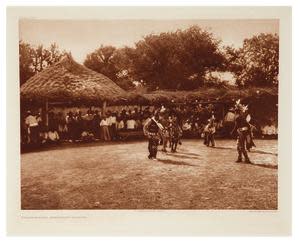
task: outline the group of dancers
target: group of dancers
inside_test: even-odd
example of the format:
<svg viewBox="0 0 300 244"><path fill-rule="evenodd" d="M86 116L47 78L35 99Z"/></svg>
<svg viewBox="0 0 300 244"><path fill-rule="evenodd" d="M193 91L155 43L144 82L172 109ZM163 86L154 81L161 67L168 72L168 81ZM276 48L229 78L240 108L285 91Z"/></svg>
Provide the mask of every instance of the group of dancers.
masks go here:
<svg viewBox="0 0 300 244"><path fill-rule="evenodd" d="M182 131L178 117L174 114L168 116L164 115L164 106L161 109L155 110L153 116L146 121L143 128L144 133L148 140L148 149L149 153L148 158L152 160L157 160L157 153L159 144L161 143L163 147L162 151L167 153L167 148L168 142L172 152L176 152L178 144L181 144ZM243 157L245 163L251 163L247 151L250 151L251 147L255 146L253 139L253 127L250 123L251 117L248 111L248 106L243 104L238 100L235 105L235 124L233 129L231 132L232 135L237 135L237 152L238 156L236 162L243 162ZM215 122L215 118L213 114L212 115L204 129L204 144L207 146L211 145L215 147L214 135L216 131L214 124Z"/></svg>
<svg viewBox="0 0 300 244"><path fill-rule="evenodd" d="M177 146L180 142L180 138L182 137L182 130L179 124L178 119L175 115L171 116L168 116L168 118L159 118L159 111L155 111L153 117L148 119L145 123L144 128L143 126L144 133L148 138L148 149L149 153L148 158L151 159L156 160L158 146L160 142L163 146L162 152L167 152L167 148L168 142L172 152L176 152Z"/></svg>

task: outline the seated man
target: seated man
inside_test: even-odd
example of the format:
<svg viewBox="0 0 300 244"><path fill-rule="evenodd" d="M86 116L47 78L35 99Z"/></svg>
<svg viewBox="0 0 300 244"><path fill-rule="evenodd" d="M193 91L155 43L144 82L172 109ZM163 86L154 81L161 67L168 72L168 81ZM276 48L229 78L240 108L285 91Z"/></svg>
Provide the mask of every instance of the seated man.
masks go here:
<svg viewBox="0 0 300 244"><path fill-rule="evenodd" d="M262 132L263 138L270 139L275 138L276 136L276 128L273 124L269 123L262 128Z"/></svg>
<svg viewBox="0 0 300 244"><path fill-rule="evenodd" d="M50 130L47 134L47 142L51 143L55 143L59 142L59 138L60 139L57 131L53 130Z"/></svg>
<svg viewBox="0 0 300 244"><path fill-rule="evenodd" d="M183 130L186 131L190 131L192 127L190 121L188 120L186 120L182 127Z"/></svg>
<svg viewBox="0 0 300 244"><path fill-rule="evenodd" d="M94 134L88 131L83 131L81 134L81 140L84 142L89 142L94 141L95 137L94 139Z"/></svg>

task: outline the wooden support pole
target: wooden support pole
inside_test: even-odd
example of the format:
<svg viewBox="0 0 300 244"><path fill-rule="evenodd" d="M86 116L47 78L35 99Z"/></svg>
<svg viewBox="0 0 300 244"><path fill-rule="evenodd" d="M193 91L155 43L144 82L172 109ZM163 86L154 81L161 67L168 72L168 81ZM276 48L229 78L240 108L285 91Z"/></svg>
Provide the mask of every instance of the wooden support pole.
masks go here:
<svg viewBox="0 0 300 244"><path fill-rule="evenodd" d="M46 115L45 119L46 118L45 122L47 122L45 124L48 128L49 123L49 119L48 112L49 108L48 99L46 99L45 106L45 117Z"/></svg>
<svg viewBox="0 0 300 244"><path fill-rule="evenodd" d="M223 102L222 107L222 121L224 119L225 115L225 107L224 109L225 105Z"/></svg>
<svg viewBox="0 0 300 244"><path fill-rule="evenodd" d="M102 107L102 113L104 116L106 112L106 108L107 104L106 99L104 102L103 100Z"/></svg>

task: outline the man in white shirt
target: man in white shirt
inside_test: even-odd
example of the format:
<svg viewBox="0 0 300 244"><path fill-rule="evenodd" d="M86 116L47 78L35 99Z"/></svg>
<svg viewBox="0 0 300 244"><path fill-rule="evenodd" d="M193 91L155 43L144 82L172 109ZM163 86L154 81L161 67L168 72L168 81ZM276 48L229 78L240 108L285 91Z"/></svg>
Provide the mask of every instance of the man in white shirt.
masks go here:
<svg viewBox="0 0 300 244"><path fill-rule="evenodd" d="M127 129L130 130L134 130L136 127L136 122L132 117L128 120L127 121Z"/></svg>
<svg viewBox="0 0 300 244"><path fill-rule="evenodd" d="M57 132L58 131L49 131L47 135L48 141L51 143L55 143L59 141L59 136Z"/></svg>
<svg viewBox="0 0 300 244"><path fill-rule="evenodd" d="M25 123L27 127L29 136L28 136L30 139L30 143L35 144L37 144L39 140L39 131L38 122L36 116L32 115L31 111L27 111L27 117L25 119Z"/></svg>
<svg viewBox="0 0 300 244"><path fill-rule="evenodd" d="M108 126L109 124L108 119L104 116L100 123L100 128L101 132L100 130L101 139L103 139L105 141L109 141L111 140L111 136L110 135Z"/></svg>

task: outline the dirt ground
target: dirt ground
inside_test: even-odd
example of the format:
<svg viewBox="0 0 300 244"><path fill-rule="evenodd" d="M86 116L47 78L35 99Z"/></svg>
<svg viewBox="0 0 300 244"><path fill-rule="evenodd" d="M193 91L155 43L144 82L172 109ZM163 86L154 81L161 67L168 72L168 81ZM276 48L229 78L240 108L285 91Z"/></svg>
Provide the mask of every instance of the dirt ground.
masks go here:
<svg viewBox="0 0 300 244"><path fill-rule="evenodd" d="M256 140L257 148L250 153L250 158L254 164L235 163L236 157L235 140L217 140L217 148L208 148L199 140L184 140L177 153L158 153L158 162L147 159L147 141L109 143L111 144L96 143L81 145L56 147L44 151L21 154L21 193L22 209L277 209L277 140Z"/></svg>

